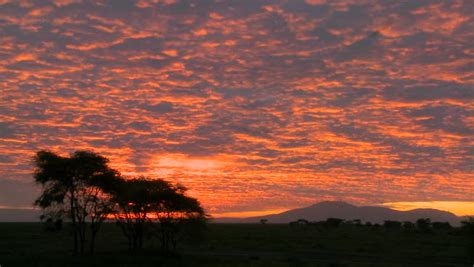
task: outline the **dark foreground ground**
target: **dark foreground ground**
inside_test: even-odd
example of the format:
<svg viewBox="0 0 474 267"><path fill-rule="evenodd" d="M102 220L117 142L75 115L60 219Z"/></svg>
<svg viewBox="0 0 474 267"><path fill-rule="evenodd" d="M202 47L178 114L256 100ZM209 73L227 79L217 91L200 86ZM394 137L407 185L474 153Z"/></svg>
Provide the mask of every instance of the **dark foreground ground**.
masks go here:
<svg viewBox="0 0 474 267"><path fill-rule="evenodd" d="M206 235L198 245L182 244L179 249L181 254L165 258L158 253L157 244L149 243L146 250L135 254L128 253L125 239L118 228L112 224L105 225L98 237L97 252L93 255L87 255L80 257L71 257L71 240L66 229L59 233L49 233L42 230L42 225L33 223L0 223L0 267L35 266L198 266L408 266L474 266L467 253L468 240L464 237L446 230L433 233L406 232L402 229L387 230L382 228L378 229L351 226L321 231L310 227L291 227L287 225L208 224Z"/></svg>

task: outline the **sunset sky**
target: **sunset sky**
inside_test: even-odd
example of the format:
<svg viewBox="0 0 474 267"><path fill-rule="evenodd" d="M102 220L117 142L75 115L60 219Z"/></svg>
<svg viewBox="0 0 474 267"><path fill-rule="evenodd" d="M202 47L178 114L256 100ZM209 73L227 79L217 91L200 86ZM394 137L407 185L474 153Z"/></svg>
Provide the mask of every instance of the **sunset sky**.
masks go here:
<svg viewBox="0 0 474 267"><path fill-rule="evenodd" d="M190 188L190 195L197 197L210 214L254 215L310 205L325 200L338 200L360 205L386 205L403 209L414 207L431 207L449 210L461 215L474 214L474 1L306 0L197 0L83 1L77 0L31 1L0 0L0 207L30 207L39 192L32 179L34 153L43 148L66 155L75 150L92 150L110 158L112 166L126 175L146 175L182 183Z"/></svg>

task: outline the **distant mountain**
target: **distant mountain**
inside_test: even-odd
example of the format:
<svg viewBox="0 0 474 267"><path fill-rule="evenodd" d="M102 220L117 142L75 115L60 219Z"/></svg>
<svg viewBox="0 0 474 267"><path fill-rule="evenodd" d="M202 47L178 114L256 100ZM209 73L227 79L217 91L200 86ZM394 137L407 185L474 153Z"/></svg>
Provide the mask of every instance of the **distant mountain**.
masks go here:
<svg viewBox="0 0 474 267"><path fill-rule="evenodd" d="M214 222L231 223L253 223L258 222L262 219L267 219L269 223L287 223L301 219L305 219L309 221L321 221L330 218L337 218L349 220L359 219L364 222L382 223L386 220L407 221L415 221L420 218L429 218L433 221L449 222L453 225L458 225L461 219L452 213L434 209L417 209L406 211L399 211L384 207L374 206L356 206L343 202L321 202L311 206L291 210L277 214L244 218L215 218Z"/></svg>
<svg viewBox="0 0 474 267"><path fill-rule="evenodd" d="M20 209L4 208L0 208L0 222L39 222L40 220L40 214L41 214L39 210L31 209Z"/></svg>

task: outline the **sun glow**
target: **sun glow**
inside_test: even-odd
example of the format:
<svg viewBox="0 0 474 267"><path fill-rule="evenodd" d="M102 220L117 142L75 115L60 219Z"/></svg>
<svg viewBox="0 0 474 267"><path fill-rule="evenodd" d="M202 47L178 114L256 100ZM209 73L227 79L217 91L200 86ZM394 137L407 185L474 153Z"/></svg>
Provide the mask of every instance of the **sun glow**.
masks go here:
<svg viewBox="0 0 474 267"><path fill-rule="evenodd" d="M235 212L215 213L212 214L213 217L220 218L243 218L248 217L259 216L282 213L286 211L289 209L271 209L269 210L248 211Z"/></svg>
<svg viewBox="0 0 474 267"><path fill-rule="evenodd" d="M224 168L232 162L228 158L213 157L190 157L186 155L182 154L168 154L166 155L161 155L155 158L154 162L155 162L156 169L155 173L170 174L176 171L187 173L214 173L218 172Z"/></svg>

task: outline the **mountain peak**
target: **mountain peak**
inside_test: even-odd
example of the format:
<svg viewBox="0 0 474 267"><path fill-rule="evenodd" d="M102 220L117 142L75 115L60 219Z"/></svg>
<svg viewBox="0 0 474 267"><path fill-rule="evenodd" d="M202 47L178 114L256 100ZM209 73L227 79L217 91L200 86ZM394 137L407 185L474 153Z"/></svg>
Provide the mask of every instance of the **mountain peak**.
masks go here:
<svg viewBox="0 0 474 267"><path fill-rule="evenodd" d="M355 208L357 207L353 205L343 201L323 201L312 205L311 207L337 207L341 208L342 207Z"/></svg>
<svg viewBox="0 0 474 267"><path fill-rule="evenodd" d="M330 218L338 218L346 220L353 220L358 219L364 222L381 223L387 220L404 221L410 221L414 222L418 219L423 218L429 218L433 221L448 222L454 225L458 225L461 219L452 213L444 211L432 209L419 209L407 211L400 211L391 209L387 207L377 206L357 206L341 201L324 201L310 206L286 211L278 214L271 214L264 216L236 219L238 218L224 220L218 219L215 221L232 222L244 222L248 223L257 222L261 219L266 219L271 223L286 223L300 219L305 219L309 221L321 221Z"/></svg>

